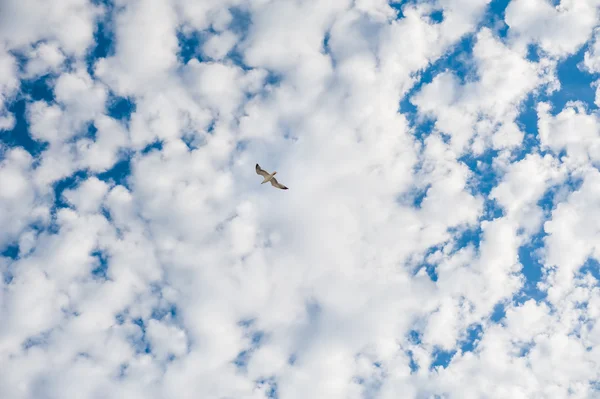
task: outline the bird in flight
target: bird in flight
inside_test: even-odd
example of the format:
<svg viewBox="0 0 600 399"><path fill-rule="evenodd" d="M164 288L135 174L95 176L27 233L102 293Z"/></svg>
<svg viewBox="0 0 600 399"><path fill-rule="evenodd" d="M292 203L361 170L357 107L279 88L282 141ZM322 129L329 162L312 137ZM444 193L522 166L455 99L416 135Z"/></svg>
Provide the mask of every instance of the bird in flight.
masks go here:
<svg viewBox="0 0 600 399"><path fill-rule="evenodd" d="M258 165L260 164L256 164L256 173L264 177L262 184L269 182L273 185L271 186L281 189L286 190L289 188L279 183L278 182L274 177L274 176L277 172L276 171L270 174L264 170Z"/></svg>

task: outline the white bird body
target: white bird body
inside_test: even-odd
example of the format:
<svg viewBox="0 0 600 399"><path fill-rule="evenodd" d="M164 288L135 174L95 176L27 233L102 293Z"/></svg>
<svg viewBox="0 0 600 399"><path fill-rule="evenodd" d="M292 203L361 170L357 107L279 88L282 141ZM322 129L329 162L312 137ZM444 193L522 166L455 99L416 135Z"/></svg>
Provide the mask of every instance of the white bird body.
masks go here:
<svg viewBox="0 0 600 399"><path fill-rule="evenodd" d="M262 183L261 184L267 183L267 182L271 181L273 177L277 172L273 172L273 173L265 177Z"/></svg>
<svg viewBox="0 0 600 399"><path fill-rule="evenodd" d="M257 163L255 168L256 172L256 173L264 177L264 180L260 183L263 184L269 182L270 182L273 187L285 190L289 189L287 187L279 183L274 177L274 175L278 172L274 171L273 173L269 173L261 168Z"/></svg>

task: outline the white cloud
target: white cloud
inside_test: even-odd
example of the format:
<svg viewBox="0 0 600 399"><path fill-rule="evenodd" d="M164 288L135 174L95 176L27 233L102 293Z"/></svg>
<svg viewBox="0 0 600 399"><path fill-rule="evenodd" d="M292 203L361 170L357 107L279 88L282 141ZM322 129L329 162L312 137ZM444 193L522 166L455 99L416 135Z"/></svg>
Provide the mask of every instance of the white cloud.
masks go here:
<svg viewBox="0 0 600 399"><path fill-rule="evenodd" d="M3 3L3 11L0 17L0 38L12 48L23 49L40 40L57 40L64 52L78 56L83 56L85 52L93 42L93 35L95 27L95 21L103 8L91 4L84 0L69 0L58 2L48 3L42 0L8 0Z"/></svg>
<svg viewBox="0 0 600 399"><path fill-rule="evenodd" d="M49 212L48 205L38 202L36 189L31 180L32 157L22 149L17 148L9 150L3 154L4 158L0 166L0 184L2 188L0 195L1 209L0 218L4 227L0 235L0 245L5 246L16 240L21 232L31 223L47 220Z"/></svg>
<svg viewBox="0 0 600 399"><path fill-rule="evenodd" d="M511 164L502 181L491 191L490 198L497 200L499 205L505 209L507 217L519 223L527 234L533 234L537 232L544 217L541 208L536 204L551 186L562 183L565 178L565 170L558 165L556 159L549 155L542 157L537 154L531 154L519 162Z"/></svg>
<svg viewBox="0 0 600 399"><path fill-rule="evenodd" d="M107 193L109 187L103 182L94 177L91 177L84 182L75 190L66 190L63 194L69 203L75 206L76 210L82 213L99 213L99 208L103 200Z"/></svg>
<svg viewBox="0 0 600 399"><path fill-rule="evenodd" d="M248 1L242 0L209 0L200 2L188 0L177 0L175 4L179 17L185 25L183 26L188 30L195 30L202 31L211 28L219 32L225 30L231 22L233 18L231 9L237 7L244 10L250 5ZM265 4L265 0L258 0L251 3L257 5Z"/></svg>
<svg viewBox="0 0 600 399"><path fill-rule="evenodd" d="M570 287L574 274L584 263L590 257L600 260L600 249L597 244L598 227L592 222L600 209L597 198L600 179L600 173L595 169L583 175L583 182L581 188L569 195L565 202L558 204L552 214L552 218L544 224L544 229L548 235L546 239L546 254L545 265L549 268L557 268L551 274L549 292L550 298L554 301L559 300L562 292Z"/></svg>
<svg viewBox="0 0 600 399"><path fill-rule="evenodd" d="M591 73L600 73L600 31L597 27L594 31L594 36L587 51L585 52L583 66Z"/></svg>
<svg viewBox="0 0 600 399"><path fill-rule="evenodd" d="M34 78L49 73L57 71L60 66L62 65L66 58L56 43L48 43L42 42L35 48L30 51L26 68L25 78Z"/></svg>
<svg viewBox="0 0 600 399"><path fill-rule="evenodd" d="M476 153L482 153L486 148L503 149L511 149L521 144L524 135L515 124L514 120L518 116L520 104L530 92L551 81L553 68L545 59L537 63L530 62L517 52L513 51L492 35L491 31L484 28L478 34L473 49L475 66L478 79L461 84L455 73L449 71L438 74L430 84L425 85L411 101L418 107L420 113L425 117L434 117L436 121L436 129L451 136L452 146L459 153L470 147Z"/></svg>
<svg viewBox="0 0 600 399"><path fill-rule="evenodd" d="M548 0L514 0L509 3L505 12L505 20L509 28L509 38L515 46L524 52L528 44L536 44L551 56L562 57L575 52L587 41L593 29L599 22L598 6L600 3L596 0L570 1L561 1L559 5L553 6Z"/></svg>
<svg viewBox="0 0 600 399"><path fill-rule="evenodd" d="M42 100L30 103L27 112L32 134L35 139L58 145L69 140L74 136L82 134L87 124L104 113L107 96L107 90L103 85L96 82L83 70L79 69L74 72L61 74L55 81L54 90L56 103L48 103Z"/></svg>
<svg viewBox="0 0 600 399"><path fill-rule="evenodd" d="M555 58L569 56L585 43L595 23L594 3L563 2L561 12L541 1L512 1L507 9L508 39L499 38L487 27L477 28L489 1L445 0L402 5L402 20L386 1L297 2L289 0L258 1L119 0L110 11L78 0L51 5L31 1L6 3L12 19L1 15L0 92L5 107L17 92L20 79L49 74L54 100L27 101L26 116L32 138L46 144L37 158L18 148L1 147L0 174L0 249L18 243L18 257L1 256L0 357L7 370L0 382L0 397L47 397L265 398L275 389L279 398L423 397L591 397L600 373L597 279L576 273L590 258L599 259L598 240L598 117L575 102L553 116L549 103L538 104L539 148L513 162L525 135L517 120L526 97L556 89ZM417 139L421 132L398 107L427 69L468 34L473 34L473 74L462 83L460 71L431 69L432 79L408 99L417 107L417 123L426 117L435 119L434 132ZM549 294L545 300L512 301L527 284L518 250L544 229L543 272L538 289ZM114 53L93 62L91 76L85 57L93 46L94 21L105 11L114 31ZM487 170L495 173L490 194L478 192L476 172L460 156L476 157L488 149L500 152ZM178 34L202 38L195 52L211 59L182 62ZM253 168L257 161L291 189L285 192L261 184ZM102 175L126 156L131 173L124 181L101 181ZM128 97L134 111L120 119L109 112L115 96ZM526 45L537 42L545 52L537 63L526 59ZM556 188L552 212L540 209L539 202L550 188ZM440 350L452 357L447 366L431 369ZM594 46L583 64L594 73ZM499 303L507 312L501 323L494 322ZM22 72L9 49L25 56ZM443 20L434 24L429 14L442 8ZM575 191L565 183L580 178L583 184ZM491 217L492 199L504 213Z"/></svg>
<svg viewBox="0 0 600 399"><path fill-rule="evenodd" d="M120 151L125 148L129 142L129 136L123 125L112 118L102 115L93 121L96 128L95 140L87 139L82 139L78 141L77 150L80 155L79 164L80 168L88 168L92 171L97 172L103 172L111 168L119 159Z"/></svg>
<svg viewBox="0 0 600 399"><path fill-rule="evenodd" d="M551 106L547 103L538 103L539 133L542 146L558 154L564 150L567 155L561 159L570 169L588 168L590 163L597 165L600 160L600 156L597 149L600 145L600 126L596 115L587 113L582 103L578 102L569 104L555 116L550 115Z"/></svg>
<svg viewBox="0 0 600 399"><path fill-rule="evenodd" d="M233 32L229 31L225 31L225 32L211 36L211 38L206 41L203 46L203 53L212 58L216 60L220 60L224 58L232 49L237 42L238 38Z"/></svg>
<svg viewBox="0 0 600 399"><path fill-rule="evenodd" d="M19 85L17 77L17 64L15 59L0 43L0 124L0 131L12 129L15 123L14 116L6 111L6 106L14 95Z"/></svg>
<svg viewBox="0 0 600 399"><path fill-rule="evenodd" d="M587 50L584 55L583 69L589 72L589 73L596 74L600 72L600 30L596 28L591 42ZM592 87L596 86L596 93L595 104L600 107L600 88L598 80L592 83Z"/></svg>
<svg viewBox="0 0 600 399"><path fill-rule="evenodd" d="M165 87L160 82L165 78L170 69L176 66L177 60L176 14L173 6L168 0L139 0L127 3L122 10L114 14L115 38L115 55L105 58L99 59L94 66L96 75L110 85L111 89L120 95L128 95L134 93L142 93L153 88L159 90Z"/></svg>

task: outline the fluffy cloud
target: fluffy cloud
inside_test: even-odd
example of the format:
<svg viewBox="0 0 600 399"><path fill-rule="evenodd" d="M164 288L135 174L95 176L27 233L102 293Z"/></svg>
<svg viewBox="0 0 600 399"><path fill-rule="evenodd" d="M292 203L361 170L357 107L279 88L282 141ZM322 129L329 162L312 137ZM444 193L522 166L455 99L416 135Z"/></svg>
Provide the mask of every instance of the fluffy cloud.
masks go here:
<svg viewBox="0 0 600 399"><path fill-rule="evenodd" d="M598 7L600 3L596 0L574 1L562 1L554 7L551 2L544 0L514 0L507 5L505 20L510 29L509 36L518 48L524 49L528 44L536 44L545 52L552 56L563 57L573 53L587 41L593 29L598 24Z"/></svg>
<svg viewBox="0 0 600 399"><path fill-rule="evenodd" d="M8 130L13 128L15 122L13 114L8 113L6 108L7 104L13 97L17 89L19 84L17 76L17 63L14 57L9 53L5 47L0 47L0 76L2 76L0 82L0 129L4 130Z"/></svg>
<svg viewBox="0 0 600 399"><path fill-rule="evenodd" d="M473 48L473 60L478 79L461 84L458 77L451 71L438 74L431 83L424 86L412 101L425 117L434 117L436 121L436 128L442 132L451 136L453 147L460 153L470 146L477 155L489 148L500 149L513 148L521 144L523 134L514 122L519 113L519 105L531 91L552 80L553 70L550 63L544 59L537 63L530 62L522 54L507 47L487 29L482 29L475 38L476 42Z"/></svg>
<svg viewBox="0 0 600 399"><path fill-rule="evenodd" d="M95 28L95 20L103 9L84 0L69 0L52 3L36 0L21 1L17 0L10 0L3 3L2 15L0 19L0 36L7 45L15 49L23 49L41 40L58 40L63 51L76 56L82 56L93 42L93 35Z"/></svg>
<svg viewBox="0 0 600 399"><path fill-rule="evenodd" d="M576 53L591 36L598 18L594 1L564 2L555 9L547 1L512 1L505 10L506 37L485 19L495 5L475 0L442 0L401 4L384 1L232 1L144 0L104 3L69 0L50 5L35 1L7 2L0 14L0 131L3 139L0 149L0 271L0 359L7 367L0 384L1 397L299 398L490 397L593 397L599 377L598 263L598 117L588 105L574 101L555 111L546 95L561 88L555 71L562 59ZM253 168L257 161L291 189L285 192L261 184ZM537 103L535 132L521 120L527 98ZM588 47L582 66L596 74L596 38ZM50 91L42 96L27 86L41 78ZM110 44L93 41L101 20ZM18 98L26 104L24 112L7 112ZM534 62L527 50L534 43L542 49ZM528 297L530 286L543 294ZM452 58L464 46L468 53Z"/></svg>

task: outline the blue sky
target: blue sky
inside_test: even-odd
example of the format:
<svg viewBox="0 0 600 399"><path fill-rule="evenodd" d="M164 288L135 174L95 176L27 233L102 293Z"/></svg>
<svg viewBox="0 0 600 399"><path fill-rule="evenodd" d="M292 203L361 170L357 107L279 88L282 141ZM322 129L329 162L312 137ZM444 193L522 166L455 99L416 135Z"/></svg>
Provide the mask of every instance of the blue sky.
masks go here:
<svg viewBox="0 0 600 399"><path fill-rule="evenodd" d="M413 397L592 397L598 393L600 325L597 314L600 250L597 230L600 132L596 94L600 65L599 4L594 0L578 3L522 0L481 2L435 1L296 3L292 1L204 3L160 0L117 5L110 1L64 1L29 15L20 3L11 1L9 11L23 28L0 32L0 170L1 272L0 314L6 322L0 333L0 356L11 369L0 396L19 398L64 396L77 389L80 398L101 396L297 398L310 397L370 398ZM277 173L288 192L259 184L254 163ZM71 32L63 28L74 20L81 21Z"/></svg>

